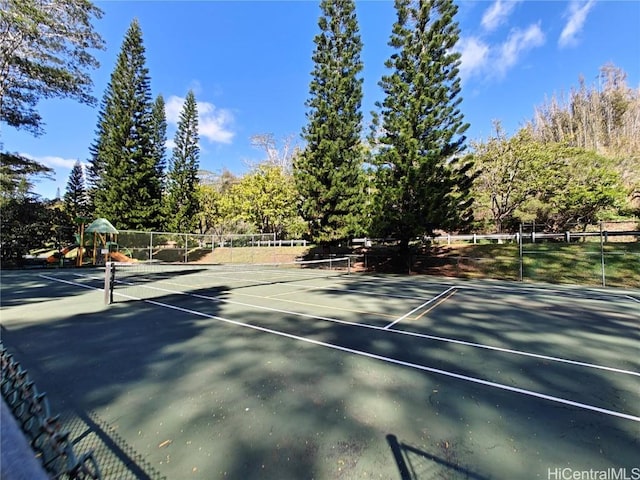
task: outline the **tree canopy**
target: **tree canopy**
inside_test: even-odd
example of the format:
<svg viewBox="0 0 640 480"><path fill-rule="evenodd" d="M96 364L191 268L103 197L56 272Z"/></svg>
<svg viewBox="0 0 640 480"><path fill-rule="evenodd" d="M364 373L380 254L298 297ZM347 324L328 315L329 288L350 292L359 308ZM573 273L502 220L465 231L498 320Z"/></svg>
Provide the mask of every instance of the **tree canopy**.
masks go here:
<svg viewBox="0 0 640 480"><path fill-rule="evenodd" d="M0 0L0 120L13 127L26 129L34 133L41 133L43 120L35 107L41 99L57 97L70 98L92 105L95 101L91 93L93 84L89 72L100 65L90 50L104 49L104 41L95 31L91 21L101 18L103 12L87 0Z"/></svg>
<svg viewBox="0 0 640 480"><path fill-rule="evenodd" d="M175 144L167 173L166 200L167 228L171 231L189 233L193 232L198 226L198 197L197 193L199 161L198 111L194 93L190 90L187 95L180 116L174 142Z"/></svg>
<svg viewBox="0 0 640 480"><path fill-rule="evenodd" d="M89 204L89 200L85 181L83 165L77 160L69 176L64 197L64 203L67 214L73 219L80 217L87 217L90 215Z"/></svg>
<svg viewBox="0 0 640 480"><path fill-rule="evenodd" d="M547 230L564 231L599 221L607 211L618 210L624 205L625 191L614 161L592 151L558 142L544 142L535 138L530 128L523 128L515 135L508 139L498 122L496 126L496 134L485 142L475 143L473 156L477 175L474 186L478 218L490 218L495 231L514 230L519 222L532 222L543 225Z"/></svg>
<svg viewBox="0 0 640 480"><path fill-rule="evenodd" d="M157 132L157 122L153 116L153 103L151 99L150 83L140 25L135 19L127 31L110 80L104 95L98 120L97 137L90 149L91 154L89 172L90 192L96 215L110 219L119 229L161 229L163 224L162 211L162 170L157 153L159 148L154 142Z"/></svg>
<svg viewBox="0 0 640 480"><path fill-rule="evenodd" d="M469 195L471 180L467 174L470 165L460 161L466 139L463 134L468 127L459 108L461 102L458 69L461 56L453 51L459 36L459 28L454 18L458 8L449 0L423 1L395 0L397 16L389 44L395 51L385 64L390 71L379 83L385 94L384 101L376 103L379 111L375 113L371 142L373 146L374 184L373 222L380 234L400 239L402 245L406 248L411 238L429 233L438 228L463 228L471 218Z"/></svg>
<svg viewBox="0 0 640 480"><path fill-rule="evenodd" d="M337 242L362 231L363 152L361 144L362 118L361 108L362 96L362 79L360 75L363 65L360 56L362 46L353 0L322 0L321 5L322 14L318 22L320 33L314 38L315 48L312 58L314 65L310 87L310 97L306 103L308 123L302 133L307 145L294 162L294 176L299 196L301 215L308 224L309 236L315 241L324 243Z"/></svg>

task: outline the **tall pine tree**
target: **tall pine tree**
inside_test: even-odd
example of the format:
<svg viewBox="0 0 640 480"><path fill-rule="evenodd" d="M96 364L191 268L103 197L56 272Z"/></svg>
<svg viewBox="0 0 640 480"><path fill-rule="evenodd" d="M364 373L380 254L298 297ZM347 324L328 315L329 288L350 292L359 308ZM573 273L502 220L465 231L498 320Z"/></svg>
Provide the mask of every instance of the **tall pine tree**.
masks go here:
<svg viewBox="0 0 640 480"><path fill-rule="evenodd" d="M69 176L64 197L65 210L71 218L84 217L89 216L88 197L85 182L84 174L82 165L80 161L76 161Z"/></svg>
<svg viewBox="0 0 640 480"><path fill-rule="evenodd" d="M105 217L119 229L160 229L162 225L162 188L161 175L162 167L156 154L156 147L153 142L154 126L152 113L153 107L150 91L150 80L146 63L141 28L135 19L127 31L113 72L102 101L97 128L97 138L90 149L91 155L89 173L91 199L97 216Z"/></svg>
<svg viewBox="0 0 640 480"><path fill-rule="evenodd" d="M171 232L191 233L196 229L199 223L198 214L199 210L197 189L198 185L199 153L198 116L196 100L193 91L189 90L181 112L175 139L175 145L171 159L167 176L167 192L166 201L167 227Z"/></svg>
<svg viewBox="0 0 640 480"><path fill-rule="evenodd" d="M472 182L467 172L471 166L459 160L465 147L465 131L468 127L459 108L461 102L459 72L460 55L453 50L459 37L459 26L454 20L457 9L452 0L396 0L397 21L394 25L389 45L396 50L385 64L392 71L379 82L385 94L384 101L376 103L380 113L374 115L372 143L376 146L373 159L375 175L375 195L373 219L378 234L393 236L401 241L401 247L406 250L411 238L429 233L438 228L459 228L469 221L471 201L468 193Z"/></svg>
<svg viewBox="0 0 640 480"><path fill-rule="evenodd" d="M161 178L163 194L165 190L165 177L166 157L167 125L164 99L162 95L158 95L153 105L152 112L152 121L151 138L153 149L153 154L158 175Z"/></svg>
<svg viewBox="0 0 640 480"><path fill-rule="evenodd" d="M363 151L361 143L362 119L361 109L362 95L362 80L359 75L363 67L360 57L362 46L353 0L322 0L321 5L322 14L318 21L320 32L315 38L315 50L312 58L315 64L310 85L310 97L306 103L308 124L303 131L306 147L302 153L294 162L294 177L300 197L302 216L308 224L311 240L323 243L329 243L341 240L358 233L361 224L363 172Z"/></svg>

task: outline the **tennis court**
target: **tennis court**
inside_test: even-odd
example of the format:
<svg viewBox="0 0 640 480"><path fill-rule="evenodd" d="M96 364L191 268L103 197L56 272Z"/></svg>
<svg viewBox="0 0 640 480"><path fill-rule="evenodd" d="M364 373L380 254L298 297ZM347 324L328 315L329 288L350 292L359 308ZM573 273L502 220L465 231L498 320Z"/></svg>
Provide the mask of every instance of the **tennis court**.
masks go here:
<svg viewBox="0 0 640 480"><path fill-rule="evenodd" d="M61 412L75 433L79 449L95 448L104 478L303 479L564 478L572 472L623 472L639 475L640 422L640 291L453 279L436 277L357 274L337 262L328 269L319 264L294 269L251 266L241 270L200 266L116 266L112 304L104 305L104 270L56 270L2 273L2 339L50 398L52 410Z"/></svg>

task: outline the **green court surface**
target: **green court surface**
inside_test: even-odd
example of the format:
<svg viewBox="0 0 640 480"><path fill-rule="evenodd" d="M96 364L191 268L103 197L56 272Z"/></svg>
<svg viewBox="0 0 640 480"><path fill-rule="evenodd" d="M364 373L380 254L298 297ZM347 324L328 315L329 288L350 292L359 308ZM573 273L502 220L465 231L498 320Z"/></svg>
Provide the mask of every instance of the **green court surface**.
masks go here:
<svg viewBox="0 0 640 480"><path fill-rule="evenodd" d="M116 278L113 304L104 305L102 270L2 271L2 342L29 371L41 391L46 391L53 411L61 413L76 439L78 451L94 448L105 478L229 479L309 479L564 478L573 472L640 473L640 291L481 281L463 281L439 277L350 275L295 278L277 273L214 271L198 269Z"/></svg>

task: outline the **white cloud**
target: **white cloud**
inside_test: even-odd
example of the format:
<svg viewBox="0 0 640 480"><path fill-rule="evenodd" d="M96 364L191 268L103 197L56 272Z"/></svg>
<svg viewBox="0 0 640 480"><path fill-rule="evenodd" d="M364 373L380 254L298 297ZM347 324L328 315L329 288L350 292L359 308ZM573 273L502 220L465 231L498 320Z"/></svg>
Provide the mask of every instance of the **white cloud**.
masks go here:
<svg viewBox="0 0 640 480"><path fill-rule="evenodd" d="M174 140L172 139L168 139L165 143L165 148L170 151L173 150L176 146L176 144Z"/></svg>
<svg viewBox="0 0 640 480"><path fill-rule="evenodd" d="M76 163L77 159L68 159L56 156L44 156L38 157L25 153L20 153L20 155L24 157L42 164L46 166L54 169L59 168L63 168L71 170Z"/></svg>
<svg viewBox="0 0 640 480"><path fill-rule="evenodd" d="M489 57L490 47L480 39L476 37L469 37L460 39L459 51L461 55L460 74L463 79L469 78L471 76L475 73L483 71L486 67Z"/></svg>
<svg viewBox="0 0 640 480"><path fill-rule="evenodd" d="M585 2L578 0L572 0L569 5L565 15L568 19L562 31L557 44L562 48L572 46L577 43L577 37L582 30L588 14L594 5L596 0L589 0Z"/></svg>
<svg viewBox="0 0 640 480"><path fill-rule="evenodd" d="M497 0L484 12L481 22L483 28L488 31L493 31L499 26L504 23L515 7L518 2L517 0Z"/></svg>
<svg viewBox="0 0 640 480"><path fill-rule="evenodd" d="M461 54L460 76L465 80L476 75L481 75L490 78L501 78L520 61L525 53L544 44L545 36L541 29L539 24L533 24L524 30L512 29L504 43L491 45L478 37L469 37L461 39L458 47Z"/></svg>
<svg viewBox="0 0 640 480"><path fill-rule="evenodd" d="M177 124L182 108L185 98L176 96L172 96L167 100L165 102L165 111L166 119L169 124Z"/></svg>
<svg viewBox="0 0 640 480"><path fill-rule="evenodd" d="M197 102L199 135L201 138L205 138L211 142L216 143L223 143L227 144L231 142L235 134L231 131L230 127L234 120L232 113L228 110L215 107L212 103L206 102ZM185 99L174 95L165 102L166 119L169 124L177 125Z"/></svg>
<svg viewBox="0 0 640 480"><path fill-rule="evenodd" d="M545 41L545 36L541 29L539 24L532 24L525 30L513 29L506 40L500 47L498 51L494 66L496 73L502 76L508 70L515 65L523 54L532 49L543 45Z"/></svg>

